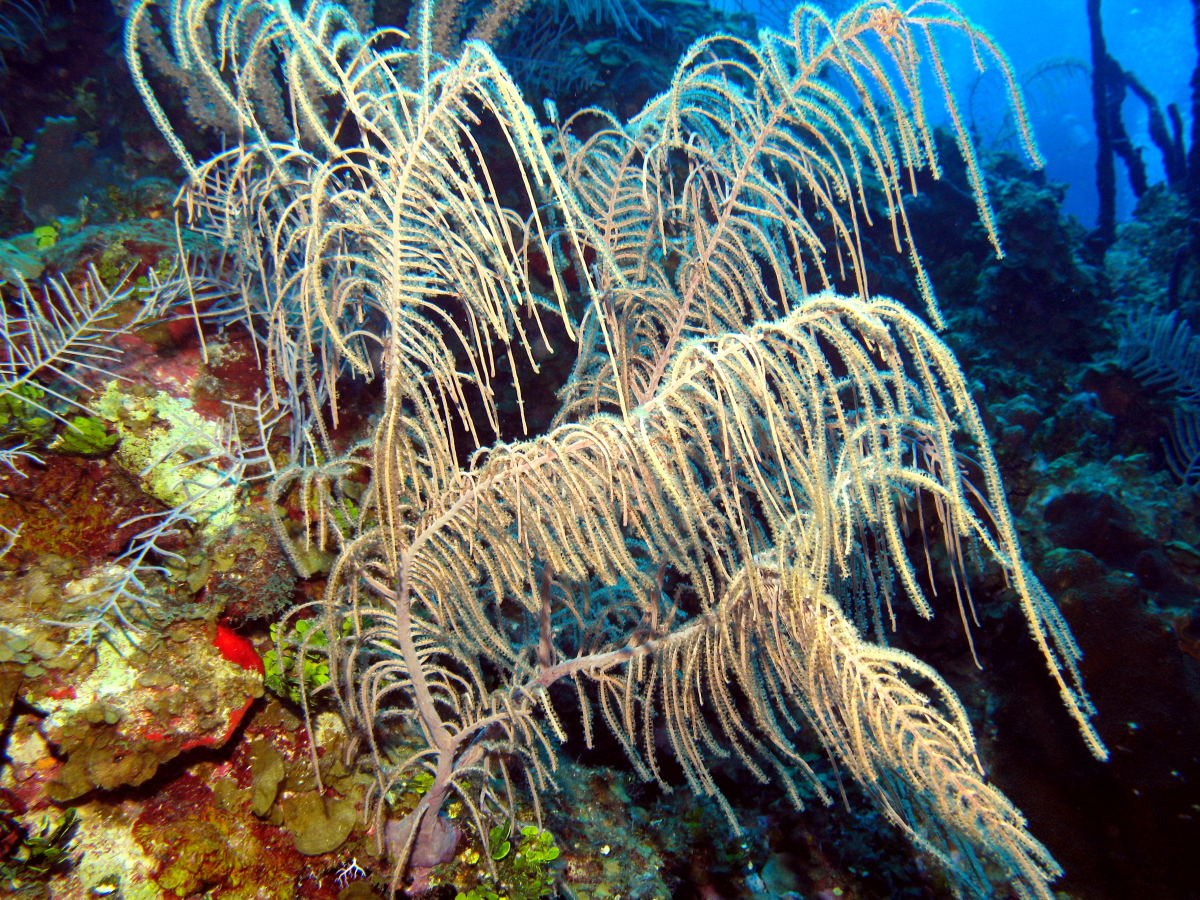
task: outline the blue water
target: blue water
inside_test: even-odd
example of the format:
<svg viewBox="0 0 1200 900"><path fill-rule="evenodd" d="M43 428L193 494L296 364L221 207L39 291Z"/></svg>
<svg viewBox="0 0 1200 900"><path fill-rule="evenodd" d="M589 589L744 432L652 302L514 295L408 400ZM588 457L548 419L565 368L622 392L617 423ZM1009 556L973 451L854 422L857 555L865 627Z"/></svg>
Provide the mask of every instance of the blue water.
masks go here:
<svg viewBox="0 0 1200 900"><path fill-rule="evenodd" d="M1197 58L1190 0L1104 0L1101 11L1109 52L1159 98L1160 104L1179 103L1186 128L1190 127L1190 78ZM1096 146L1090 87L1085 76L1045 79L1039 89L1029 91L1037 140L1048 160L1047 171L1053 179L1071 184L1065 208L1087 226L1094 224L1097 201L1094 176ZM988 30L1006 51L1018 73L1027 72L1047 58L1072 57L1091 62L1084 0L962 0L959 7L974 21ZM1151 182L1163 180L1161 157L1147 136L1145 106L1130 96L1123 109L1126 126L1135 143L1143 147ZM1128 218L1134 202L1123 168L1118 161L1119 216Z"/></svg>
<svg viewBox="0 0 1200 900"><path fill-rule="evenodd" d="M1034 129L1052 180L1070 185L1064 208L1089 228L1094 226L1097 206L1095 171L1096 146L1089 73L1092 60L1084 0L962 0L957 4L970 19L990 32L1012 61L1017 76L1026 75L1050 60L1075 60L1083 66L1060 65L1031 83L1028 95ZM1156 95L1165 114L1168 103L1178 103L1184 118L1185 146L1190 144L1190 78L1197 59L1190 0L1103 0L1101 12L1109 53ZM1151 183L1164 180L1161 156L1147 137L1145 105L1131 96L1125 103L1124 118L1130 136L1143 151ZM988 78L975 92L976 100L964 114L977 125L985 149L1000 132L1000 123L988 120L988 114L1002 108L999 82ZM790 0L710 0L715 7L751 11L763 25L786 31ZM964 46L948 39L944 45L960 97L969 94L975 75L971 58ZM1118 160L1118 216L1127 220L1135 203L1123 166ZM838 13L851 6L849 0L806 0Z"/></svg>

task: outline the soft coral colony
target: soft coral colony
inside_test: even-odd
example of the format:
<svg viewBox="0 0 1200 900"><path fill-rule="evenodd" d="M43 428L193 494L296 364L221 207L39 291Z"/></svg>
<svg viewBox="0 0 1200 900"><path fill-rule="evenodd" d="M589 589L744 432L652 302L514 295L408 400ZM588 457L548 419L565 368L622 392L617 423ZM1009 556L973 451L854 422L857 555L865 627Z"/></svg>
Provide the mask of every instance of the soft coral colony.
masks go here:
<svg viewBox="0 0 1200 900"><path fill-rule="evenodd" d="M361 813L388 864L390 887L416 891L469 840L494 875L519 833L543 844L541 799L555 790L560 741L615 740L640 778L670 788L670 770L723 809L735 834L743 825L711 774L711 759L730 758L801 806L803 794L831 799L794 740L806 727L884 813L968 895L990 897L996 883L1047 900L1059 868L1012 804L983 777L965 707L928 664L886 644L900 602L933 616L908 536L916 519L937 521L964 628L971 629L969 575L987 559L1003 573L1086 744L1104 757L1077 669L1079 653L1057 608L1024 562L981 420L953 354L921 318L897 302L871 296L861 230L881 216L935 323L941 321L905 216L903 191L917 169L939 170L920 61L932 68L988 234L996 237L980 174L940 54L942 41L961 41L1005 75L1018 122L1025 121L1006 61L989 39L946 3L863 2L835 21L811 6L796 9L789 34L703 38L685 53L667 90L627 123L592 108L561 122L551 103L540 121L491 50L478 41L447 51L438 6L417 6L413 36L368 28L366 10L319 2L138 0L126 14L127 61L151 115L189 174L179 201L187 225L228 248L236 317L254 334L267 377L253 415L258 454L227 434L190 458L220 460L218 479L176 507L263 473L279 536L303 575L317 549L333 559L323 593L287 612L274 660L291 661L314 748L315 714L303 682L317 674L350 736L348 762L371 774ZM528 435L521 372L536 371L547 348L576 358L548 430ZM230 148L198 161L161 97L176 92L203 123L224 128ZM354 410L346 395L375 398L368 440L347 444L336 429ZM157 531L133 539L150 560L171 552ZM302 528L278 519L288 500L302 508ZM99 584L92 608L124 594ZM521 423L519 440L499 439L511 420Z"/></svg>

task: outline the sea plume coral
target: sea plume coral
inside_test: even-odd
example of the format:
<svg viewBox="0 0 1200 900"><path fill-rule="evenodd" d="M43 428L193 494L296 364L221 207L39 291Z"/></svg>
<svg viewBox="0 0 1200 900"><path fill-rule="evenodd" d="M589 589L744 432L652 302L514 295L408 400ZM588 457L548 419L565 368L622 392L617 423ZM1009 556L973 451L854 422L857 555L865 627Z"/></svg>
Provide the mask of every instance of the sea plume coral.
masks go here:
<svg viewBox="0 0 1200 900"><path fill-rule="evenodd" d="M320 450L278 476L276 491L302 483L318 538L338 551L324 597L292 613L317 615L328 641L329 680L377 778L371 799L378 834L390 834L396 875L443 855L450 831L440 812L455 794L482 841L494 821L514 818L522 780L532 801L552 786L564 686L574 687L584 741L592 742L597 712L643 778L663 780L654 736L660 722L688 782L736 817L710 776L707 759L729 755L800 802L792 779L811 776L792 739L805 722L882 808L968 892L987 897L996 873L1024 897L1048 898L1057 867L1009 802L981 777L962 704L928 665L884 645L896 602L933 614L904 542L906 516L935 510L959 586L973 561L989 556L1005 575L1085 740L1103 756L1076 666L1079 653L1057 609L1024 563L980 418L953 355L926 324L894 301L869 298L860 235L874 184L898 253L908 257L936 322L936 307L905 220L902 190L917 168L939 170L920 67L928 59L943 98L956 110L938 47L950 35L967 40L978 59L1010 71L991 41L946 3L863 2L835 22L811 6L796 10L789 35L704 39L686 53L668 90L628 124L593 110L590 122L539 123L489 48L469 42L453 60L432 53L425 5L414 50L385 31L366 33L333 3L175 0L162 6L179 66L238 129L239 144L205 163L193 161L141 72L139 39L160 3L140 0L129 13L128 56L144 98L192 177L183 197L195 223L239 248L245 293L265 334L269 363L288 400L308 404L306 442ZM515 443L498 442L500 386L519 360L534 368L552 316L579 350L551 430ZM351 373L384 384L371 446L338 456L324 423L339 418L339 379ZM957 114L951 118L986 229L996 238L978 168ZM429 785L414 808L397 817L384 800L420 773ZM269 93L290 115L266 122L258 99ZM351 510L348 479L366 471L370 483ZM559 272L570 261L582 283L574 297ZM982 478L968 482L958 461L974 455ZM498 154L511 175L503 192L493 178ZM545 281L533 273L535 260L553 260Z"/></svg>

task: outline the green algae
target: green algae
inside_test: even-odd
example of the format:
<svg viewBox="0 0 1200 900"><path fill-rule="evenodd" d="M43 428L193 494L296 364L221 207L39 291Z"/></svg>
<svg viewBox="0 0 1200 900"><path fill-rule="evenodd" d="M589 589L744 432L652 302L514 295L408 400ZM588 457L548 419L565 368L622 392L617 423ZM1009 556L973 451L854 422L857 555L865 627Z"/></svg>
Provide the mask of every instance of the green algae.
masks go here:
<svg viewBox="0 0 1200 900"><path fill-rule="evenodd" d="M50 450L71 455L91 456L105 454L119 441L119 435L108 431L103 421L96 418L76 415L69 419L68 425L49 446Z"/></svg>
<svg viewBox="0 0 1200 900"><path fill-rule="evenodd" d="M253 814L261 818L268 816L277 798L281 785L285 780L287 775L284 758L274 746L264 741L254 742L251 748L250 769L253 777L250 803Z"/></svg>
<svg viewBox="0 0 1200 900"><path fill-rule="evenodd" d="M239 521L238 496L241 485L208 457L222 458L229 452L222 425L200 416L189 400L174 397L163 391L132 391L115 382L108 383L93 407L98 416L116 426L121 441L114 455L122 467L139 478L145 491L169 506L176 507L187 505L189 514L195 517L207 534L213 535Z"/></svg>
<svg viewBox="0 0 1200 900"><path fill-rule="evenodd" d="M281 801L285 826L292 835L296 850L303 855L312 856L330 852L338 848L347 840L357 821L357 814L354 803L348 800L333 800L322 797L319 793L314 791L296 794Z"/></svg>

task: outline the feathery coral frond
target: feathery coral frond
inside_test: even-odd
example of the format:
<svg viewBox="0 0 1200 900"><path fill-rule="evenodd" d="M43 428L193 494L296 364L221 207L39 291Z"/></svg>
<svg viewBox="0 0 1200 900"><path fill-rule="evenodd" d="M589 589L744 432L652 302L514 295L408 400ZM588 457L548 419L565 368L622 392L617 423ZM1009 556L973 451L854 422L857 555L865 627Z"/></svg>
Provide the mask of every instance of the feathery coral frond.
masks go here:
<svg viewBox="0 0 1200 900"><path fill-rule="evenodd" d="M309 405L320 461L280 471L273 497L295 484L315 500L306 532L338 550L324 597L292 612L317 615L329 640L330 683L376 774L372 813L397 867L434 865L449 835L439 812L452 792L464 800L486 842L486 822L515 815L513 773L522 771L534 797L552 783L556 742L570 736L551 688L573 683L590 743L596 706L641 777L663 780L654 733L659 722L690 785L724 804L705 760L734 754L757 779L776 781L799 804L791 771L807 772L793 739L804 722L890 816L968 892L986 897L996 871L1022 896L1048 900L1057 868L1008 801L981 778L964 709L929 666L883 645L898 601L934 615L905 547L905 511L927 501L937 511L956 580L973 560L991 557L1008 579L1067 705L1095 754L1104 756L1077 669L1079 653L1060 614L1025 564L981 421L952 352L914 315L890 300L869 299L860 232L879 205L937 323L936 308L904 215L903 196L919 168L939 173L921 66L929 64L965 159L984 225L996 241L982 180L939 54L947 36L966 40L979 63L999 66L1021 124L1022 104L1003 54L949 3L866 0L836 21L811 6L797 9L788 35L765 32L755 44L724 35L701 40L686 53L667 91L627 124L594 110L587 139L575 137L578 119L543 130L490 50L469 42L455 60L435 59L427 7L412 50L392 32L366 33L328 2L141 0L129 15L128 50L140 91L192 176L185 199L194 222L237 248L244 288L264 321L271 378ZM139 35L161 3L177 61L235 123L240 144L204 163L192 161L140 71ZM580 347L552 430L514 443L497 443L500 378L520 353L536 368L532 344L551 315ZM370 452L334 455L321 415L339 416L338 378L353 375L384 384ZM408 815L390 823L387 796L421 771L433 784ZM535 257L558 263L573 259L582 295L572 298L553 263L545 286L530 271ZM285 123L265 122L256 97L280 74ZM371 477L351 523L340 483L361 470ZM982 483L968 483L959 459L976 459Z"/></svg>

